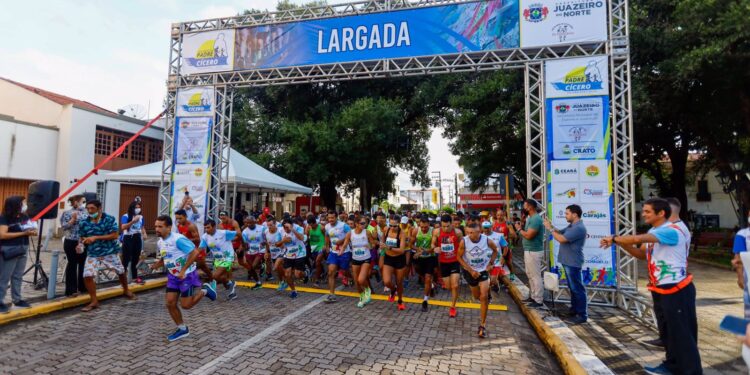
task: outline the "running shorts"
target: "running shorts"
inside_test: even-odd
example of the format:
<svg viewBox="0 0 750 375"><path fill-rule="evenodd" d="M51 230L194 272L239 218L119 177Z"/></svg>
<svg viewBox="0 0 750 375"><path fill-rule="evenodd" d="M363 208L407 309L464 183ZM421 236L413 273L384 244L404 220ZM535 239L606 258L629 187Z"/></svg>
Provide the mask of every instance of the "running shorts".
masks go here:
<svg viewBox="0 0 750 375"><path fill-rule="evenodd" d="M369 264L371 261L371 259L361 260L356 260L352 259L351 264L351 265L356 266L360 266L364 264Z"/></svg>
<svg viewBox="0 0 750 375"><path fill-rule="evenodd" d="M476 287L481 282L486 281L489 279L489 275L487 271L484 271L480 272L478 278L474 278L469 272L464 270L463 274L464 278L471 287Z"/></svg>
<svg viewBox="0 0 750 375"><path fill-rule="evenodd" d="M328 256L327 261L328 266L335 265L341 270L348 270L350 266L351 258L352 256L350 252L346 252L339 256L335 251L331 251Z"/></svg>
<svg viewBox="0 0 750 375"><path fill-rule="evenodd" d="M225 268L229 271L231 270L233 264L233 260L214 260L214 269Z"/></svg>
<svg viewBox="0 0 750 375"><path fill-rule="evenodd" d="M428 257L423 257L414 259L416 271L421 277L427 274L432 275L435 273L435 269L437 266L437 257L433 256Z"/></svg>
<svg viewBox="0 0 750 375"><path fill-rule="evenodd" d="M305 258L300 258L294 259L284 258L283 263L283 268L286 269L292 268L298 271L304 271L305 269L305 265L306 261Z"/></svg>
<svg viewBox="0 0 750 375"><path fill-rule="evenodd" d="M396 256L390 256L386 254L384 260L384 264L385 266L389 266L395 269L402 269L406 267L406 256L407 255L403 254Z"/></svg>
<svg viewBox="0 0 750 375"><path fill-rule="evenodd" d="M201 287L200 279L196 270L185 275L185 278L181 280L178 277L171 274L167 275L166 293L179 293L181 297L190 297L194 295L194 290Z"/></svg>
<svg viewBox="0 0 750 375"><path fill-rule="evenodd" d="M460 270L460 265L456 260L455 262L445 263L440 262L440 268L441 276L444 277L448 277L453 274L460 274L461 268Z"/></svg>

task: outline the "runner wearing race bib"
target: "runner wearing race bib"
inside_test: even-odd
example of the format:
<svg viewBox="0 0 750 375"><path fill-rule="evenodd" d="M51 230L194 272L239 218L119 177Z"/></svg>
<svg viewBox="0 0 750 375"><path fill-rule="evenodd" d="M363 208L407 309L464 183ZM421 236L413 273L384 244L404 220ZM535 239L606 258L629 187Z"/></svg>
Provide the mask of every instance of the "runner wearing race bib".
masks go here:
<svg viewBox="0 0 750 375"><path fill-rule="evenodd" d="M232 280L232 266L235 259L235 252L231 242L237 237L236 231L228 230L218 230L216 223L213 219L207 219L204 224L204 230L199 247L211 252L214 262L214 271L211 277L217 282L222 284L228 292L227 301L229 301L237 298L236 289L236 282Z"/></svg>
<svg viewBox="0 0 750 375"><path fill-rule="evenodd" d="M315 217L311 215L307 218L308 225L306 229L306 234L309 240L310 248L311 252L310 257L314 263L314 270L313 278L315 287L320 287L320 278L323 270L322 265L325 254L324 247L325 249L325 233L322 225L318 223Z"/></svg>
<svg viewBox="0 0 750 375"><path fill-rule="evenodd" d="M417 272L424 282L424 292L422 306L422 311L425 312L428 310L428 301L432 292L433 276L437 267L437 257L432 248L431 243L434 230L430 227L428 217L425 215L420 218L419 225L414 238L414 245L416 250L415 257L415 264Z"/></svg>
<svg viewBox="0 0 750 375"><path fill-rule="evenodd" d="M351 228L343 222L338 220L335 212L328 213L328 223L325 228L326 242L326 246L330 251L327 259L328 267L328 278L329 294L326 298L325 303L336 303L336 298L334 293L335 287L335 279L339 269L343 270L345 274L349 274L350 263L351 259L351 248L343 246L346 234L351 231Z"/></svg>
<svg viewBox="0 0 750 375"><path fill-rule="evenodd" d="M457 253L457 259L464 271L463 273L464 277L471 289L473 297L480 300L481 304L480 317L480 324L478 330L478 335L481 339L487 337L486 324L486 320L489 303L489 272L493 267L494 263L498 256L498 249L494 242L485 235L481 233L477 224L473 222L465 228L467 234L460 243ZM492 229L489 225L487 229Z"/></svg>
<svg viewBox="0 0 750 375"><path fill-rule="evenodd" d="M154 270L163 267L167 270L166 303L170 315L177 326L176 331L168 336L168 341L175 341L188 336L189 332L188 328L184 323L178 303L178 298L182 309L189 309L193 307L201 300L204 295L212 300L216 300L216 292L209 283L203 284L202 290L196 293L196 288L202 288L196 269L195 261L198 256L198 252L192 242L183 235L176 233L172 233L172 219L165 214L156 218L155 229L158 236L157 251L158 261L149 266Z"/></svg>
<svg viewBox="0 0 750 375"><path fill-rule="evenodd" d="M510 222L506 218L505 210L498 210L492 228L493 232L501 233L506 241L506 242L515 236L515 230ZM509 277L511 281L515 280L514 266L512 260L512 252L509 248L503 250L503 257L504 267L506 267L510 273Z"/></svg>
<svg viewBox="0 0 750 375"><path fill-rule="evenodd" d="M245 255L245 261L248 272L248 279L253 279L257 283L250 289L256 290L262 287L262 282L260 268L264 258L265 252L265 235L266 227L257 224L256 220L251 214L245 218L245 228L242 233L242 237Z"/></svg>
<svg viewBox="0 0 750 375"><path fill-rule="evenodd" d="M282 231L279 230L274 217L269 215L266 220L265 224L266 230L264 234L265 238L266 254L265 252L266 268L269 273L271 269L276 270L279 281L279 285L277 290L281 291L286 289L287 285L285 280L283 264L284 247L281 243L282 239Z"/></svg>
<svg viewBox="0 0 750 375"><path fill-rule="evenodd" d="M286 281L291 290L290 298L296 298L298 294L295 288L294 278L301 279L304 277L306 250L304 242L304 231L300 226L295 227L291 219L288 218L283 221L282 241L278 244L284 247L284 254L283 265Z"/></svg>
<svg viewBox="0 0 750 375"><path fill-rule="evenodd" d="M499 291L499 284L498 280L499 276L504 276L510 272L505 272L506 266L502 261L505 259L504 254L509 251L507 242L502 232L496 232L492 230L492 224L488 221L484 221L482 225L483 234L487 236L498 247L498 251L502 253L495 260L490 276L490 286L497 294Z"/></svg>
<svg viewBox="0 0 750 375"><path fill-rule="evenodd" d="M408 233L400 229L400 217L394 214L390 218L389 227L385 234L385 241L379 245L385 248L383 275L383 281L386 287L390 288L389 302L394 302L397 293L398 296L397 310L405 310L406 306L403 303L403 281L407 273L405 252L407 251L408 242ZM394 286L393 279L394 274L397 281Z"/></svg>
<svg viewBox="0 0 750 375"><path fill-rule="evenodd" d="M177 231L193 243L197 249L200 242L200 234L196 225L187 219L187 212L181 209L176 211L175 212L175 216ZM196 259L196 267L203 272L208 281L212 281L211 277L212 273L205 262L206 256L205 249L198 249L199 253Z"/></svg>
<svg viewBox="0 0 750 375"><path fill-rule="evenodd" d="M449 313L449 317L455 317L457 313L455 306L457 302L460 272L460 266L457 259L456 252L462 237L462 232L454 227L452 219L448 214L441 217L440 230L433 232L432 243L433 251L438 254L438 260L441 276L444 282L446 288L451 290L452 301Z"/></svg>
<svg viewBox="0 0 750 375"><path fill-rule="evenodd" d="M371 288L369 282L369 278L371 265L370 261L372 256L370 250L375 245L376 241L373 234L366 230L368 223L364 217L361 217L356 223L354 230L347 233L343 245L345 247L351 245L352 253L352 259L351 264L353 277L357 287L360 297L357 307L361 308L371 301Z"/></svg>

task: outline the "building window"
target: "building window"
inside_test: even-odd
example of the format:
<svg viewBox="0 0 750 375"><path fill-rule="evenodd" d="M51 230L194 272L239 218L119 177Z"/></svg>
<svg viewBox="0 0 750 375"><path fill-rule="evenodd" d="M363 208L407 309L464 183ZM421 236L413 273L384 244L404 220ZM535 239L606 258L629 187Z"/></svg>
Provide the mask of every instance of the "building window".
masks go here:
<svg viewBox="0 0 750 375"><path fill-rule="evenodd" d="M162 153L162 145L160 144L155 143L151 143L149 147L149 160L147 160L151 163L159 161L161 161L163 156Z"/></svg>
<svg viewBox="0 0 750 375"><path fill-rule="evenodd" d="M112 151L116 150L126 142L128 138L127 138L123 136L115 136L114 139L114 150ZM127 159L129 158L129 150L130 146L127 146L123 151L118 157L120 158Z"/></svg>
<svg viewBox="0 0 750 375"><path fill-rule="evenodd" d="M131 151L130 157L132 160L141 161L145 161L145 157L146 143L143 141L137 140L130 144L130 153Z"/></svg>
<svg viewBox="0 0 750 375"><path fill-rule="evenodd" d="M105 192L106 194L105 182L97 182L96 193L97 193L97 197L102 204L106 201Z"/></svg>
<svg viewBox="0 0 750 375"><path fill-rule="evenodd" d="M109 155L112 150L112 135L97 131L95 141L95 153L99 155Z"/></svg>
<svg viewBox="0 0 750 375"><path fill-rule="evenodd" d="M706 202L711 201L711 194L708 189L708 181L706 180L700 180L698 181L697 182L697 186L698 190L696 196L696 200L699 202Z"/></svg>

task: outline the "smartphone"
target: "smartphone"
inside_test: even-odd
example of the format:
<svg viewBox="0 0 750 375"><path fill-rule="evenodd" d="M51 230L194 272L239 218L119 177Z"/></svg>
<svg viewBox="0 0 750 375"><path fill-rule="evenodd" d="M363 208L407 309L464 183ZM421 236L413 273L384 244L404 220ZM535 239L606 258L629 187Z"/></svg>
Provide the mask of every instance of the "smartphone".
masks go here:
<svg viewBox="0 0 750 375"><path fill-rule="evenodd" d="M720 323L719 328L739 336L743 336L746 334L747 326L750 322L750 320L741 318L736 316L726 315Z"/></svg>

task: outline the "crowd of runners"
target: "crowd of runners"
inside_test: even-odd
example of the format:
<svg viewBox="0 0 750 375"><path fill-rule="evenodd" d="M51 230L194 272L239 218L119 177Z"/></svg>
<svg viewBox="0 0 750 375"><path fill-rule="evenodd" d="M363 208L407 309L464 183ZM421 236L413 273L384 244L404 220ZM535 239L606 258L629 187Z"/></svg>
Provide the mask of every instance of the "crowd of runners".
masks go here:
<svg viewBox="0 0 750 375"><path fill-rule="evenodd" d="M182 209L175 212L175 223L170 216L158 216L155 227L159 239L157 247L158 261L151 266L155 269L165 267L168 274L167 293L167 308L178 329L167 338L174 341L187 336L189 331L183 320L179 307L190 309L204 297L217 300L217 284L224 286L227 300L237 299L236 282L232 272L235 261L247 270L248 279L255 283L252 289L262 288L264 282L278 280L278 291L289 291L289 298L298 297L297 286L305 283L318 288L326 286L329 293L323 302L337 303L335 292L337 281L346 286L354 286L360 295L356 307L363 308L372 301L373 289L381 283L383 292L399 311L405 310L404 287L411 281L423 286L422 312L428 311L430 298L440 289L450 292L449 317L456 317L461 277L468 284L473 298L481 303L480 323L476 334L482 338L487 337L486 318L492 290L499 292L499 278L505 276L514 278L509 239L516 238L515 229L502 210L492 215L488 213L431 215L422 213L406 213L402 215L392 212L334 212L323 209L319 215L308 214L304 217L287 215L277 218L267 212L257 216L249 215L234 220L226 211L219 212L219 220L207 219L201 232Z"/></svg>

